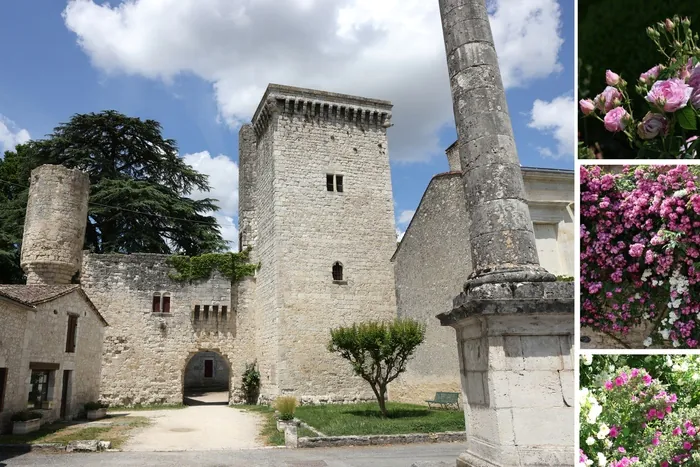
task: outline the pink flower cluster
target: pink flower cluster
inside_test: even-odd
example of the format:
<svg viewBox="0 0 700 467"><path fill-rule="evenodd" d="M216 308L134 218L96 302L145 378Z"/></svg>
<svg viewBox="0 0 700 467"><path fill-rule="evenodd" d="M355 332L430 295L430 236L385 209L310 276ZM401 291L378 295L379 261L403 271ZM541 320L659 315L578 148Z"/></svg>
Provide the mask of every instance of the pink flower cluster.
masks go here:
<svg viewBox="0 0 700 467"><path fill-rule="evenodd" d="M700 326L696 325L700 307L700 234L700 191L695 175L684 165L674 166L655 166L632 169L625 167L623 174L612 175L603 173L600 166L581 167L581 219L580 240L582 312L581 324L609 332L624 334L644 320L656 321L661 318L666 320L659 331L663 337L683 347L696 348L700 339Z"/></svg>

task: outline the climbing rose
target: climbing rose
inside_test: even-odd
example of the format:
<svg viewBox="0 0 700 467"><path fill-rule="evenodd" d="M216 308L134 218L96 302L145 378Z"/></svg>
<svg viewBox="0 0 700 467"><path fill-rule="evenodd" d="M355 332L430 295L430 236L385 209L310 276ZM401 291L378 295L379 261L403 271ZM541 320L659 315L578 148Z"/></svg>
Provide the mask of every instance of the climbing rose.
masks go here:
<svg viewBox="0 0 700 467"><path fill-rule="evenodd" d="M602 112L607 112L611 110L620 104L622 100L622 95L619 90L611 86L607 86L604 91L595 97L594 101L597 108Z"/></svg>
<svg viewBox="0 0 700 467"><path fill-rule="evenodd" d="M579 101L579 102L581 110L584 115L588 115L595 110L595 103L590 99L583 99Z"/></svg>
<svg viewBox="0 0 700 467"><path fill-rule="evenodd" d="M612 72L611 70L607 70L606 73L606 84L610 86L616 86L620 81L620 76L616 73Z"/></svg>
<svg viewBox="0 0 700 467"><path fill-rule="evenodd" d="M637 132L640 138L646 140L651 139L659 135L659 133L666 135L668 128L668 120L662 115L648 112L643 119L637 126Z"/></svg>
<svg viewBox="0 0 700 467"><path fill-rule="evenodd" d="M639 80L643 83L647 83L656 79L659 75L660 70L660 66L658 65L652 68L646 72L642 73L640 76Z"/></svg>
<svg viewBox="0 0 700 467"><path fill-rule="evenodd" d="M665 112L674 112L686 106L693 91L691 87L686 84L683 80L674 78L655 82L651 89L647 95L646 100L651 103L662 107Z"/></svg>
<svg viewBox="0 0 700 467"><path fill-rule="evenodd" d="M625 109L621 107L617 107L608 112L604 118L604 125L607 130L611 132L618 132L624 130L627 122L628 114Z"/></svg>

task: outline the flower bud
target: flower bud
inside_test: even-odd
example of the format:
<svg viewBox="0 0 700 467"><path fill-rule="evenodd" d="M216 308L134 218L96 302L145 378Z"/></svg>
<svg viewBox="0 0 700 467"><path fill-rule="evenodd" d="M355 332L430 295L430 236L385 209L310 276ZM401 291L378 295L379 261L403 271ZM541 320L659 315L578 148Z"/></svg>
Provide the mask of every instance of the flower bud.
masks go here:
<svg viewBox="0 0 700 467"><path fill-rule="evenodd" d="M667 18L665 21L664 25L666 30L669 32L674 31L672 30L676 27L675 26L674 22L670 19Z"/></svg>
<svg viewBox="0 0 700 467"><path fill-rule="evenodd" d="M579 103L581 111L584 115L588 115L592 113L594 111L595 107L595 106L594 102L590 99L583 99L579 101Z"/></svg>
<svg viewBox="0 0 700 467"><path fill-rule="evenodd" d="M688 17L684 17L682 20L682 24L684 28L688 29L691 23L690 19Z"/></svg>
<svg viewBox="0 0 700 467"><path fill-rule="evenodd" d="M620 81L620 76L616 73L612 72L611 70L607 70L606 73L606 84L610 86L616 86Z"/></svg>

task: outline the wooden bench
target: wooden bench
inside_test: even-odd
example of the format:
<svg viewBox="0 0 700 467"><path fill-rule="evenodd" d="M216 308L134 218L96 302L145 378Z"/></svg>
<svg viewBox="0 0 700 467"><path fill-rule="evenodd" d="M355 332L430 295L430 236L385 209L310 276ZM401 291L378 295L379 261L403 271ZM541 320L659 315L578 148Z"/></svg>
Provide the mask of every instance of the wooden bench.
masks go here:
<svg viewBox="0 0 700 467"><path fill-rule="evenodd" d="M459 402L458 404L459 393L447 392L436 392L434 400L426 400L430 408L432 404L439 404L443 408L447 408L453 406L457 409L459 409Z"/></svg>

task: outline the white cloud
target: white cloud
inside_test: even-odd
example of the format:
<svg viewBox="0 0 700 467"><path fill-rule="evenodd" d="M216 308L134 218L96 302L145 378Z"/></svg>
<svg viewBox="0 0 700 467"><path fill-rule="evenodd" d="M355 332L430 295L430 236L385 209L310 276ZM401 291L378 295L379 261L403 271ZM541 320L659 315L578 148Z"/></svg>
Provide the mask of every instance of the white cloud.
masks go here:
<svg viewBox="0 0 700 467"><path fill-rule="evenodd" d="M407 225L411 220L415 213L415 210L403 210L399 215L397 222L398 225Z"/></svg>
<svg viewBox="0 0 700 467"><path fill-rule="evenodd" d="M531 120L528 124L529 127L536 129L552 136L557 144L556 150L546 147L539 147L538 150L543 157L560 158L573 155L573 148L575 131L573 118L575 105L573 97L569 95L562 95L554 99L550 102L539 100L535 100L530 116Z"/></svg>
<svg viewBox="0 0 700 467"><path fill-rule="evenodd" d="M219 211L210 214L216 218L220 226L223 238L228 241L232 250L238 250L238 230L234 222L238 212L238 198L239 194L238 185L238 167L236 163L223 154L213 158L207 150L197 153L187 154L183 157L184 161L199 172L208 175L210 188L209 192L194 191L190 196L194 199L214 198L218 200Z"/></svg>
<svg viewBox="0 0 700 467"><path fill-rule="evenodd" d="M31 138L28 130L19 128L13 121L0 114L0 158L2 158L5 151L13 151L17 145L29 141Z"/></svg>
<svg viewBox="0 0 700 467"><path fill-rule="evenodd" d="M126 73L169 82L181 74L193 74L212 83L221 119L233 127L249 119L269 82L315 88L391 100L394 104L394 127L390 131L390 153L395 160L421 160L442 153L437 134L440 128L453 122L452 110L438 2L422 0L335 0L127 0L116 6L91 0L70 0L64 12L65 25L76 34L78 42L96 67L108 73ZM534 79L543 78L562 69L558 55L562 42L560 34L560 10L556 0L501 0L491 4L492 25L506 87L522 86Z"/></svg>
<svg viewBox="0 0 700 467"><path fill-rule="evenodd" d="M405 231L397 228L396 230L397 238L397 242L403 241L402 240L405 234Z"/></svg>

